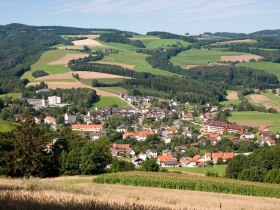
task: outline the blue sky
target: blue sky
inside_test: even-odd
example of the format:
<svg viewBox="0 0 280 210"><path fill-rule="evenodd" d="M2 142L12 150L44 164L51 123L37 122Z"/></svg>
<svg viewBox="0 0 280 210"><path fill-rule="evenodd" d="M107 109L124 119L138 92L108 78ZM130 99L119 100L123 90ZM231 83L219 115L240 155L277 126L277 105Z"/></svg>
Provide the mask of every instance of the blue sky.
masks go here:
<svg viewBox="0 0 280 210"><path fill-rule="evenodd" d="M279 29L280 11L280 0L0 0L0 24L3 25L11 23L22 23L30 25L55 25L96 28L113 28L143 33L154 30L167 31L180 34L187 32L196 34L208 31L213 32L221 31L234 32L251 32L264 29Z"/></svg>

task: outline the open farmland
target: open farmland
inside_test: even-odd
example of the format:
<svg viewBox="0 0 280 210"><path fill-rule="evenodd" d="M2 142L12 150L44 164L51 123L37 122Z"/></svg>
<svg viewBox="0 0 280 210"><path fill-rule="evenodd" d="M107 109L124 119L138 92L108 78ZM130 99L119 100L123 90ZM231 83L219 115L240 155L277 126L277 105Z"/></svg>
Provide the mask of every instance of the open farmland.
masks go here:
<svg viewBox="0 0 280 210"><path fill-rule="evenodd" d="M252 68L265 71L265 72L270 73L276 75L280 80L280 65L279 63L265 62L251 62L247 63L240 63L236 65L239 66L240 66Z"/></svg>
<svg viewBox="0 0 280 210"><path fill-rule="evenodd" d="M72 41L75 47L76 46L86 46L84 45L89 46L93 46L91 47L99 46L103 46L103 44L95 40L91 39L83 39L85 40L80 40Z"/></svg>
<svg viewBox="0 0 280 210"><path fill-rule="evenodd" d="M210 50L201 50L194 49L186 51L180 53L176 56L172 57L171 60L174 65L178 65L186 69L188 65L205 65L212 62L220 62L222 61L221 56L234 56L245 55L245 53L235 52L226 51Z"/></svg>
<svg viewBox="0 0 280 210"><path fill-rule="evenodd" d="M236 105L240 103L240 100L239 100L237 91L227 91L227 94L226 99L228 100L220 102L220 104L225 105Z"/></svg>
<svg viewBox="0 0 280 210"><path fill-rule="evenodd" d="M269 92L265 93L265 92L260 93L262 94L252 94L248 96L247 97L251 103L258 105L262 105L266 107L267 109L269 108L273 108L280 112L280 97L273 94Z"/></svg>
<svg viewBox="0 0 280 210"><path fill-rule="evenodd" d="M255 60L257 61L262 59L262 57L257 55L252 55L252 54L250 55L235 55L221 56L221 60L227 62L250 62L251 60Z"/></svg>
<svg viewBox="0 0 280 210"><path fill-rule="evenodd" d="M257 41L250 39L241 39L239 40L234 40L219 42L213 44L224 44L239 43L253 43Z"/></svg>
<svg viewBox="0 0 280 210"><path fill-rule="evenodd" d="M96 63L104 64L115 65L120 66L124 68L132 70L136 68L135 67L134 65L125 64L116 62L111 62L99 61L95 61L97 62L93 62Z"/></svg>
<svg viewBox="0 0 280 210"><path fill-rule="evenodd" d="M124 93L127 94L127 90L121 87L102 87L98 88L98 89L108 92L113 93L117 95L122 94L120 93Z"/></svg>
<svg viewBox="0 0 280 210"><path fill-rule="evenodd" d="M108 84L113 84L117 83L122 82L123 78L94 78L97 79L99 83ZM93 85L92 84L93 79L81 79L80 81L85 84L89 86Z"/></svg>
<svg viewBox="0 0 280 210"><path fill-rule="evenodd" d="M187 46L191 45L189 44L191 43L178 39L143 39L141 40L148 50L149 49L156 49L160 47L166 48L167 47L171 47L173 45Z"/></svg>
<svg viewBox="0 0 280 210"><path fill-rule="evenodd" d="M207 171L215 173L217 173L221 176L223 176L225 174L226 168L228 166L224 165L215 165L211 167L167 167L165 168L169 171L179 171L183 173L198 174L196 175L200 174L204 176L206 176L205 175Z"/></svg>
<svg viewBox="0 0 280 210"><path fill-rule="evenodd" d="M100 35L96 34L87 34L85 35L62 35L62 37L69 37L82 38L95 39L99 38Z"/></svg>
<svg viewBox="0 0 280 210"><path fill-rule="evenodd" d="M64 56L65 57L60 58L57 60L53 61L47 64L52 65L64 65L68 64L68 62L74 59L76 59L83 58L88 56L88 54L68 54Z"/></svg>
<svg viewBox="0 0 280 210"><path fill-rule="evenodd" d="M74 176L70 177L64 177L41 179L13 179L1 178L0 181L1 190L0 195L0 205L10 210L12 206L20 206L24 209L38 209L42 209L47 206L52 210L54 206L58 209L88 209L116 209L129 210L144 209L148 210L173 209L180 210L195 209L199 210L220 209L234 210L249 209L277 210L280 204L280 200L275 198L234 195L219 193L191 191L190 190L168 189L149 187L141 187L92 183L93 176Z"/></svg>
<svg viewBox="0 0 280 210"><path fill-rule="evenodd" d="M235 122L241 125L247 126L258 127L261 125L264 125L270 127L280 127L280 114L278 113L272 113L254 112L246 111L244 112L232 112L230 117L229 120L231 122Z"/></svg>

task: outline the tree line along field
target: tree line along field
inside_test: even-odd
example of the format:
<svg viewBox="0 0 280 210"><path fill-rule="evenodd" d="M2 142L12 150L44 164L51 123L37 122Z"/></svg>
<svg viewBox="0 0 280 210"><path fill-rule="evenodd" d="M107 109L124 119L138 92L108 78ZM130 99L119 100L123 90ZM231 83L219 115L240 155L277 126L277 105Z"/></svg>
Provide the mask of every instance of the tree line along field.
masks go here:
<svg viewBox="0 0 280 210"><path fill-rule="evenodd" d="M64 177L40 179L16 179L0 178L0 184L1 188L0 195L0 206L4 209L13 209L15 206L30 210L41 209L95 209L110 209L133 210L144 209L142 210L185 209L185 210L192 209L225 209L229 210L252 209L265 209L276 210L280 204L280 199L264 197L261 198L252 196L225 194L174 189L169 189L149 187L144 187L104 184L93 183L93 176L70 176Z"/></svg>
<svg viewBox="0 0 280 210"><path fill-rule="evenodd" d="M270 73L276 75L280 80L280 65L279 63L265 62L251 62L247 63L240 63L236 65L239 66L248 67L252 68L265 71L265 72Z"/></svg>
<svg viewBox="0 0 280 210"><path fill-rule="evenodd" d="M180 53L176 56L172 57L171 60L174 65L178 65L186 69L187 65L204 65L209 63L210 62L218 62L222 61L221 58L221 56L225 56L244 55L249 55L245 53L226 51L212 50L202 49L204 50L193 49L192 50L186 51Z"/></svg>

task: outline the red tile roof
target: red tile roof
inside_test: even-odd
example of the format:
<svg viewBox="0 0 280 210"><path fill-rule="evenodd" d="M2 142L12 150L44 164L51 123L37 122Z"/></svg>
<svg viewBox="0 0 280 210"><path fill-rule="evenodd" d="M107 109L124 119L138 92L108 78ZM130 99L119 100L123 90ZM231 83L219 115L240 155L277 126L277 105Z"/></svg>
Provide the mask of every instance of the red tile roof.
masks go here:
<svg viewBox="0 0 280 210"><path fill-rule="evenodd" d="M98 124L88 124L90 125L84 124L75 124L71 125L72 129L102 129L103 127L102 125Z"/></svg>
<svg viewBox="0 0 280 210"><path fill-rule="evenodd" d="M161 162L168 161L168 160L172 160L175 158L171 155L161 155L163 156L158 156L158 160Z"/></svg>

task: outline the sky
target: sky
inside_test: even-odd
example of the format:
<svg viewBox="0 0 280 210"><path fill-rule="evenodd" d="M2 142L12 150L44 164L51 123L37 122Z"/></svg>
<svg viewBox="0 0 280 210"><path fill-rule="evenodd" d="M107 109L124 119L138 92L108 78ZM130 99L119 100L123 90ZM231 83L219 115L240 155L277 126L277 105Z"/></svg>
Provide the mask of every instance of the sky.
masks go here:
<svg viewBox="0 0 280 210"><path fill-rule="evenodd" d="M87 28L111 28L136 32L143 34L149 31L166 31L179 34L189 33L193 34L197 34L205 32L239 32L248 33L265 29L280 29L279 21L280 19L280 0L0 0L0 25L4 25L12 23L21 23L29 25L46 26L46 25L67 26Z"/></svg>

